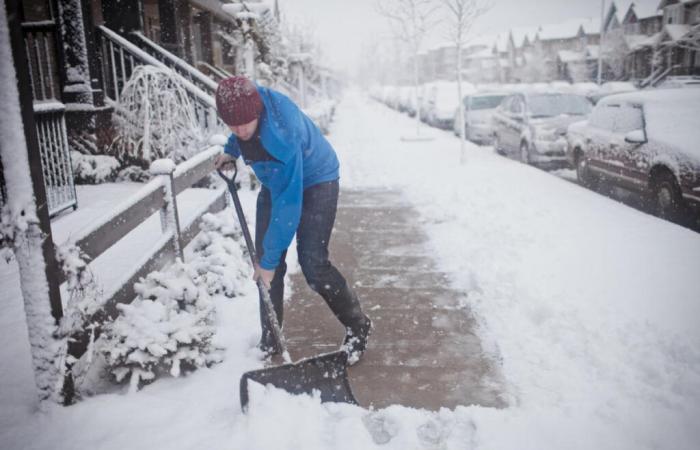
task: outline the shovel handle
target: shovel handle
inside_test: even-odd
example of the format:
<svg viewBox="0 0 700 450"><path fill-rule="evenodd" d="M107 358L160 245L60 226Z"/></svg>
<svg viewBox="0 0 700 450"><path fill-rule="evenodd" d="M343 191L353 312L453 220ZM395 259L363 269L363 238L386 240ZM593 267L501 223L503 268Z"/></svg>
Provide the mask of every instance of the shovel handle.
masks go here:
<svg viewBox="0 0 700 450"><path fill-rule="evenodd" d="M238 171L236 163L234 161L234 175L231 177L226 176L222 171L217 169L218 174L226 183L233 200L237 216L238 217L253 267L257 265L257 256L237 191L237 187L235 181ZM281 351L284 361L290 363L291 359L287 349L286 341L283 335L268 290L265 286L261 279L257 279L257 286L267 314L267 319L271 326L272 330L273 338Z"/></svg>

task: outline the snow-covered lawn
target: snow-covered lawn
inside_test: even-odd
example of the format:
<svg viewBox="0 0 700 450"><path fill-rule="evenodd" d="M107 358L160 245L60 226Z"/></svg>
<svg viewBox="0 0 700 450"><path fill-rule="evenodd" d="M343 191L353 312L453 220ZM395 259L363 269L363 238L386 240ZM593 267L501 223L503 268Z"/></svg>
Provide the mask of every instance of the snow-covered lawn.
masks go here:
<svg viewBox="0 0 700 450"><path fill-rule="evenodd" d="M399 138L415 132L412 120L355 94L341 102L330 137L341 158L341 185L345 188L386 186L403 190L421 213L416 219L427 229L440 269L449 272L454 286L467 292L469 306L479 319L486 348L501 362L511 405L500 410L468 405L432 413L396 406L374 412L346 405L322 405L314 398L292 397L275 390L254 393L249 414L240 413L237 389L240 373L261 364L251 347L257 340L257 306L252 282L245 287L246 295L231 300L217 297L219 342L227 347L224 363L180 379L162 379L133 395L118 391L88 399L75 406L37 414L20 300L11 297L0 311L0 440L6 448L323 449L412 448L497 449L694 449L700 446L700 252L700 235L630 208L541 171L495 155L490 150L469 145L466 165L459 166L459 142L451 134L432 130L434 141L408 142ZM244 194L247 211L253 206L253 193Z"/></svg>

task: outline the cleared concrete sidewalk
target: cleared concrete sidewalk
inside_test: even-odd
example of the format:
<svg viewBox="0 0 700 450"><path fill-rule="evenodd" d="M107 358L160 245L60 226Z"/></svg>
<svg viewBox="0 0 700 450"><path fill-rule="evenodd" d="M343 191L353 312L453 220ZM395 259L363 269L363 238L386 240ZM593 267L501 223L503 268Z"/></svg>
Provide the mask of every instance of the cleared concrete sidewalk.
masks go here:
<svg viewBox="0 0 700 450"><path fill-rule="evenodd" d="M331 259L357 291L365 311L373 319L374 328L369 347L361 362L349 369L350 381L361 406L379 408L395 404L434 410L444 407L475 404L496 407L506 406L501 396L502 384L498 366L483 354L481 343L475 333L475 323L468 309L459 306L464 294L451 289L446 275L437 271L426 244L427 238L415 221L417 214L398 192L382 190L362 191L341 191L336 224L331 244ZM344 330L321 298L307 287L302 274L293 276L294 292L285 312L285 331L293 360L337 349L344 335Z"/></svg>

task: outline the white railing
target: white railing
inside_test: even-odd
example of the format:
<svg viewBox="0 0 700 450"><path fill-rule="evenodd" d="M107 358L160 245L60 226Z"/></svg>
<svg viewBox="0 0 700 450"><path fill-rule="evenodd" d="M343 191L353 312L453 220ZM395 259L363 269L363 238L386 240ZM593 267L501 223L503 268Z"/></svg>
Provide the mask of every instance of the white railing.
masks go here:
<svg viewBox="0 0 700 450"><path fill-rule="evenodd" d="M113 31L104 26L97 26L101 42L103 86L105 97L113 102L119 102L120 94L135 67L142 65L151 65L172 71L187 92L194 106L197 120L201 127L206 130L218 129L223 123L218 117L213 96L179 73L156 58L152 56Z"/></svg>
<svg viewBox="0 0 700 450"><path fill-rule="evenodd" d="M149 50L151 55L169 67L173 69L179 74L193 83L207 93L212 94L216 91L217 83L209 78L196 68L180 58L165 49L146 37L141 32L132 32L131 35L137 40L139 45L141 45Z"/></svg>

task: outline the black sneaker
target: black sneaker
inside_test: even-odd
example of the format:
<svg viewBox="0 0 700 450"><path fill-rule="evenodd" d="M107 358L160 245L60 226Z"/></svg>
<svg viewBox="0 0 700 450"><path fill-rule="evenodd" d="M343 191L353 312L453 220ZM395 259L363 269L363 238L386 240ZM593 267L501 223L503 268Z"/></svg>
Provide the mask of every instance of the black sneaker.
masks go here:
<svg viewBox="0 0 700 450"><path fill-rule="evenodd" d="M341 349L348 354L348 365L354 365L359 361L366 349L369 335L370 336L372 328L372 322L369 317L366 316L366 322L357 328L346 327L346 334Z"/></svg>

